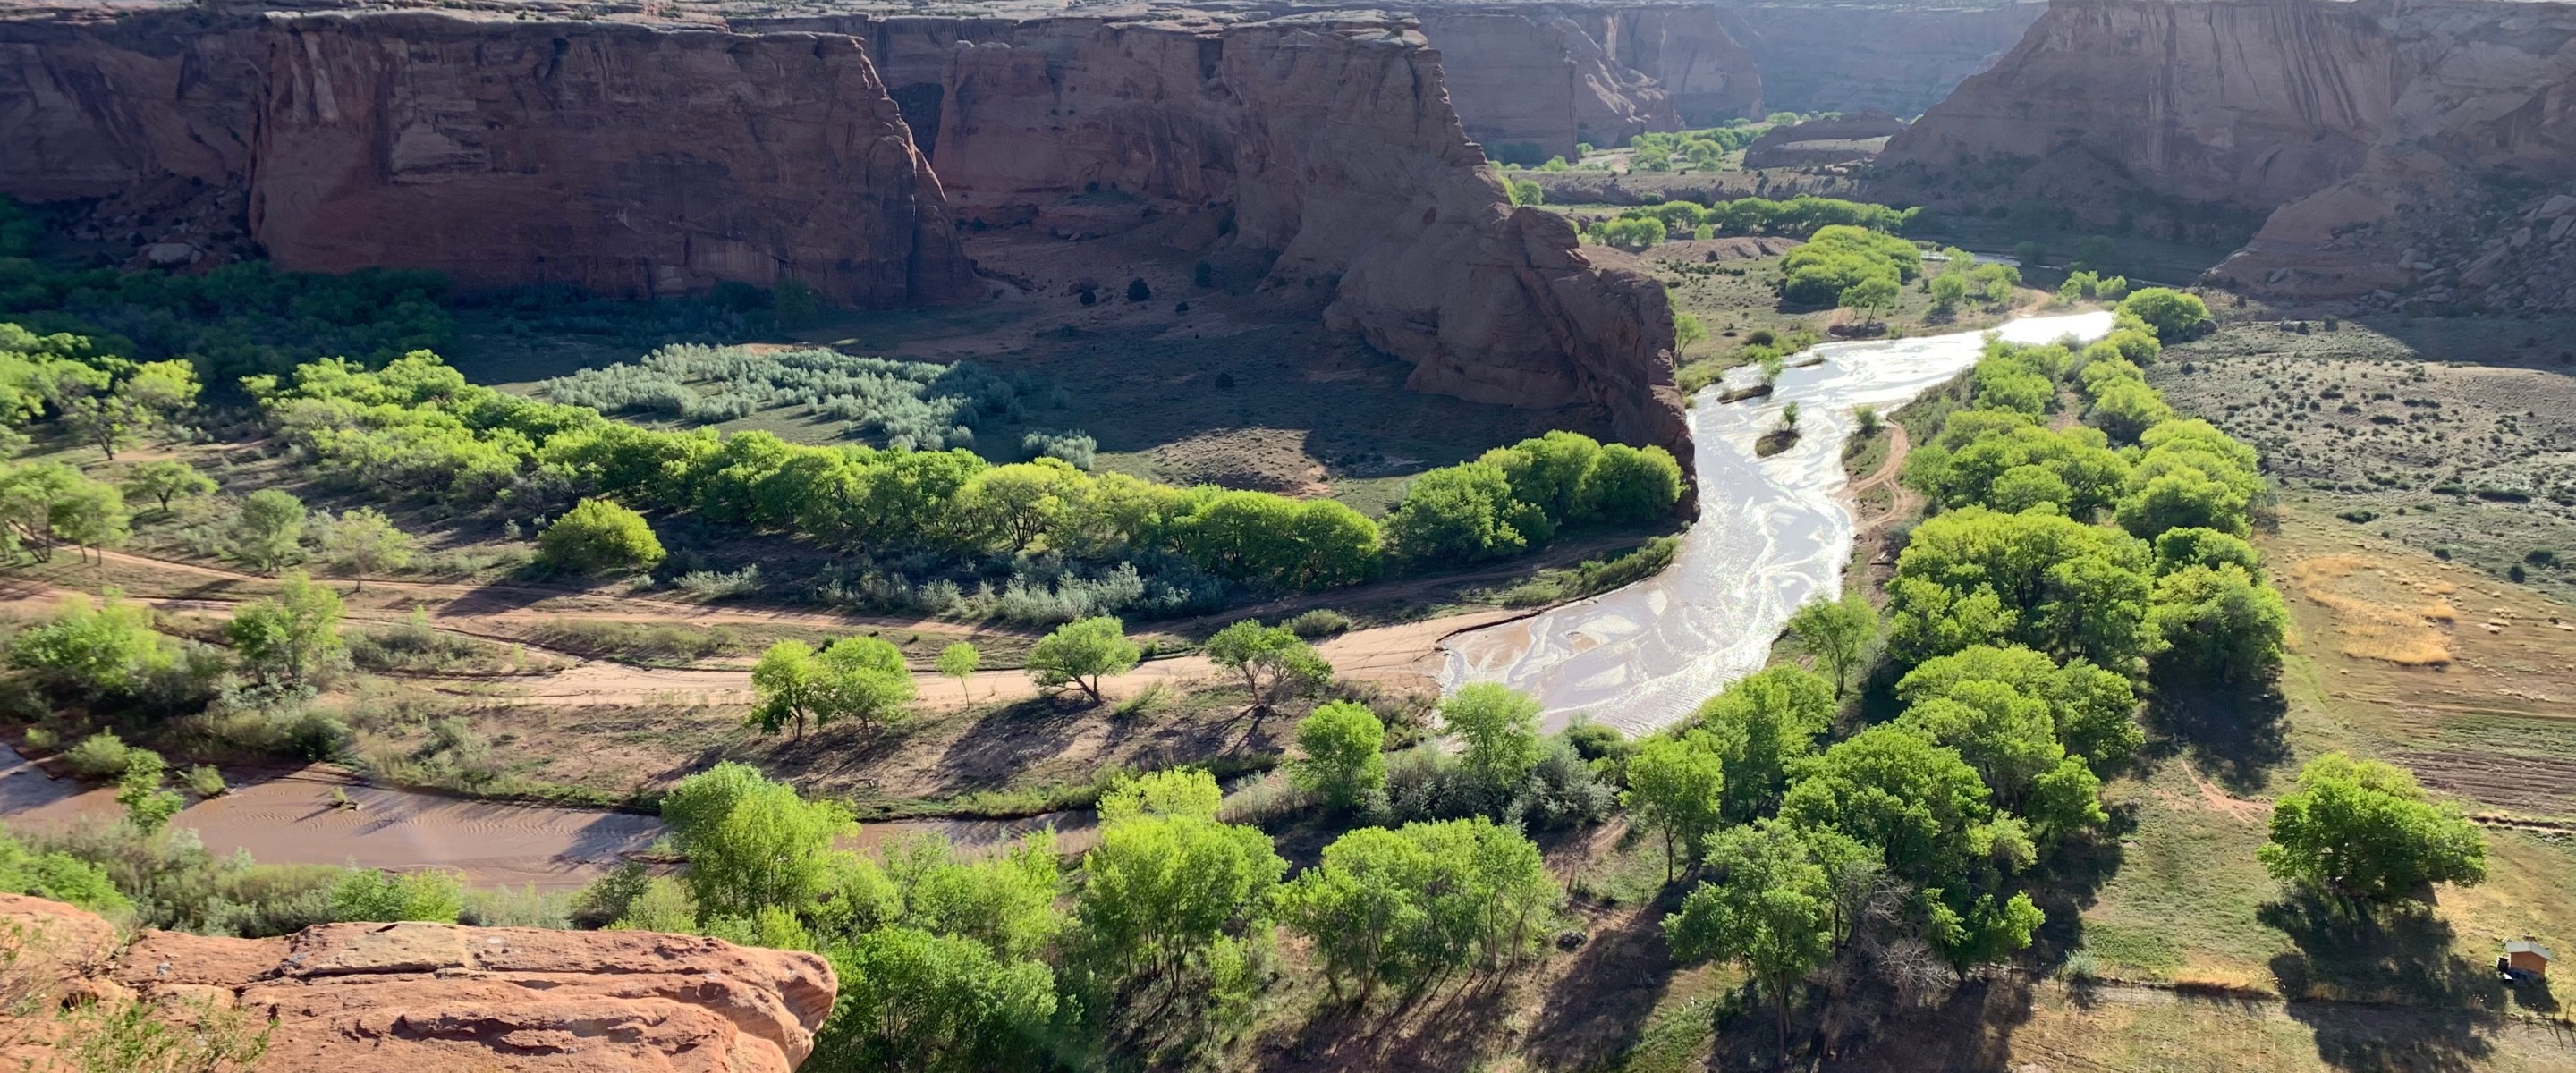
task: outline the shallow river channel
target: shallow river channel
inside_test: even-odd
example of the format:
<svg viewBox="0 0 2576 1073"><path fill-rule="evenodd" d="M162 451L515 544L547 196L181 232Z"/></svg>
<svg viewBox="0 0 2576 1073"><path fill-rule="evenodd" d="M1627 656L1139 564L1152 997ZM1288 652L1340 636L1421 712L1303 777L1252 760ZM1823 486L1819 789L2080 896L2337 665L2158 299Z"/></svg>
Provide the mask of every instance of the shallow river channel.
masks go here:
<svg viewBox="0 0 2576 1073"><path fill-rule="evenodd" d="M1983 331L1890 340L1827 343L1797 356L1781 375L1771 396L1721 404L1722 385L1702 390L1690 407L1701 512L1669 569L1647 581L1527 618L1457 635L1445 643L1444 687L1477 681L1498 681L1540 697L1550 729L1579 715L1638 735L1677 722L1730 682L1759 668L1791 612L1811 598L1837 598L1854 539L1854 517L1842 494L1847 482L1841 458L1858 406L1874 406L1884 414L1968 369L1982 350ZM2017 319L1999 329L2008 341L2037 343L2072 335L2089 341L2110 331L2109 312ZM1801 436L1790 448L1766 459L1755 457L1756 440L1778 426L1785 404L1799 404ZM1747 384L1748 368L1733 371L1729 385Z"/></svg>

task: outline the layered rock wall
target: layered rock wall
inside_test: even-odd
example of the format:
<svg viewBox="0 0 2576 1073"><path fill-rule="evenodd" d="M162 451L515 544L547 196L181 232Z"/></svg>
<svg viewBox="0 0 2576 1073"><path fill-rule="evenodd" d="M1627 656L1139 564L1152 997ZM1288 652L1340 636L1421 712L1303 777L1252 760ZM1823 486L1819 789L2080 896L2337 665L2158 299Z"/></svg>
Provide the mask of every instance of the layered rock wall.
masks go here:
<svg viewBox="0 0 2576 1073"><path fill-rule="evenodd" d="M857 41L819 34L744 35L703 28L481 19L422 13L344 13L236 19L181 13L80 24L37 20L0 22L0 116L28 134L29 152L0 155L0 193L35 200L140 198L135 217L163 224L206 199L238 208L234 221L283 268L340 272L369 265L440 269L468 288L566 282L607 294L648 295L703 290L728 279L764 285L794 276L844 305L888 305L962 297L973 282L938 187Z"/></svg>
<svg viewBox="0 0 2576 1073"><path fill-rule="evenodd" d="M261 1069L405 1073L439 1069L579 1073L642 1070L700 1073L790 1073L811 1054L815 1033L831 1010L838 984L830 965L811 953L740 948L712 938L635 932L575 932L412 923L321 925L288 937L248 940L147 931L119 953L108 922L77 908L17 895L0 895L0 918L11 925L8 941L48 967L41 996L71 994L247 1010L258 1020L275 1017ZM9 1035L16 1045L0 1054L49 1069L50 1025L31 1013Z"/></svg>
<svg viewBox="0 0 2576 1073"><path fill-rule="evenodd" d="M1644 131L1679 129L1683 123L1665 86L1617 59L1582 24L1553 10L1493 11L1425 7L1415 12L1424 35L1441 53L1441 68L1451 101L1469 137L1499 159L1535 165L1550 156L1577 157L1578 143L1615 146Z"/></svg>
<svg viewBox="0 0 2576 1073"><path fill-rule="evenodd" d="M1758 118L1765 114L1763 76L1751 51L1727 32L1725 16L1714 6L1617 6L1568 10L1568 17L1577 20L1615 61L1653 80L1669 97L1685 126L1708 127L1732 118Z"/></svg>
<svg viewBox="0 0 2576 1073"><path fill-rule="evenodd" d="M1941 183L1954 195L1991 199L2038 196L2077 208L2097 221L2153 205L2168 222L2208 213L2237 213L2263 221L2252 241L2214 273L2214 281L2295 300L2421 295L2431 304L2505 308L2576 307L2576 248L2561 248L2567 230L2541 211L2553 194L2576 190L2576 117L2570 117L2569 86L2576 85L2576 7L2561 2L2396 3L2393 0L2058 0L2017 49L1895 139L1879 162L1899 173ZM1983 187L1963 193L1955 175L1980 175Z"/></svg>
<svg viewBox="0 0 2576 1073"><path fill-rule="evenodd" d="M1762 79L1762 97L1766 107L1800 112L1882 110L1901 116L1919 115L2013 48L2046 7L2038 2L1959 6L1754 3L1719 4L1705 10L1749 53Z"/></svg>
<svg viewBox="0 0 2576 1073"><path fill-rule="evenodd" d="M1219 20L1200 16L1002 20L855 17L785 24L854 33L882 57L894 95L918 116L937 115L932 162L961 216L994 224L1034 223L1070 237L1134 228L1150 221L1192 216L1207 223L1188 232L1271 255L1271 288L1332 288L1326 320L1415 365L1413 388L1518 406L1596 406L1622 440L1684 448L1688 432L1671 372L1671 316L1659 284L1598 250L1581 248L1572 229L1551 213L1513 208L1449 103L1443 53L1403 21L1329 13Z"/></svg>

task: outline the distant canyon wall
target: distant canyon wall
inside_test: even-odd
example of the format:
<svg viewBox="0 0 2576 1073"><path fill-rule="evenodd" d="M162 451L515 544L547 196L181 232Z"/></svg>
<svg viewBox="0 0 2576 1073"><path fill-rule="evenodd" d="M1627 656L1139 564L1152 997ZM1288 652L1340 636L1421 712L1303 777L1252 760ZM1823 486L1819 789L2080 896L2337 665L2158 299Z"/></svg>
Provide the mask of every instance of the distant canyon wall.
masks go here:
<svg viewBox="0 0 2576 1073"><path fill-rule="evenodd" d="M1888 4L1880 6L1728 2L1704 9L1748 54L1762 81L1762 97L1767 108L1802 112L1883 110L1903 118L1921 114L2014 48L2047 6L2037 2L1948 7Z"/></svg>
<svg viewBox="0 0 2576 1073"><path fill-rule="evenodd" d="M1728 34L1716 9L1707 7L1518 5L1498 8L1420 7L1413 11L1431 45L1439 50L1451 100L1468 134L1498 158L1533 164L1555 154L1573 158L1580 143L1614 147L1646 131L1669 131L1764 115L1762 79L1751 54Z"/></svg>
<svg viewBox="0 0 2576 1073"><path fill-rule="evenodd" d="M2058 0L2018 48L1894 140L1880 164L1955 198L2039 197L2076 208L2096 223L2142 208L2178 234L2202 211L2262 220L2253 241L2213 273L2214 281L2288 299L2346 299L2378 293L2420 295L2432 303L2518 308L2576 307L2576 250L2552 196L2576 192L2576 118L2570 115L2570 85L2576 85L2576 5L2515 2L2396 3L2392 0Z"/></svg>
<svg viewBox="0 0 2576 1073"><path fill-rule="evenodd" d="M129 201L138 236L181 248L221 228L201 219L216 205L282 268L337 272L372 265L441 269L467 288L562 282L617 295L679 294L734 280L765 286L794 276L840 304L878 306L951 300L971 294L972 277L938 187L857 44L849 39L596 22L536 22L374 12L228 18L157 14L88 24L0 21L0 118L30 134L31 153L0 155L0 192L32 200L95 198Z"/></svg>

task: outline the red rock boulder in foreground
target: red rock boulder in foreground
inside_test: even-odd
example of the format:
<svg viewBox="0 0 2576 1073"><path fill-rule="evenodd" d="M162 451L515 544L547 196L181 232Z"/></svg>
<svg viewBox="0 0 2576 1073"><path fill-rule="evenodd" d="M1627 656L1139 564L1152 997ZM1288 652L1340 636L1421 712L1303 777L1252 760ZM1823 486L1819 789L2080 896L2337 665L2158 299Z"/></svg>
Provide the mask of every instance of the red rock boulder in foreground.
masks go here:
<svg viewBox="0 0 2576 1073"><path fill-rule="evenodd" d="M0 895L0 917L48 951L77 947L76 953L52 957L54 988L240 1006L278 1019L260 1069L352 1073L459 1071L788 1073L810 1055L814 1032L829 1013L838 985L830 966L813 954L744 948L708 938L636 932L579 932L412 923L322 925L288 937L245 941L148 930L112 959L94 952L111 928L94 914L40 899Z"/></svg>

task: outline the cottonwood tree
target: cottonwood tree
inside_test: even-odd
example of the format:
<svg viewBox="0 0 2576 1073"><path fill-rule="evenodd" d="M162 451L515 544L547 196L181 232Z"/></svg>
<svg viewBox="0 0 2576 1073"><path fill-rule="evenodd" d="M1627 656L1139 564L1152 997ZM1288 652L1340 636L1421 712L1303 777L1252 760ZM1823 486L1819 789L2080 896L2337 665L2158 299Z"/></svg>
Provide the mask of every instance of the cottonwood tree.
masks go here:
<svg viewBox="0 0 2576 1073"><path fill-rule="evenodd" d="M901 718L904 706L915 698L915 689L899 648L878 638L852 637L839 639L819 653L798 641L780 641L765 652L752 673L757 700L748 721L771 735L792 726L794 741L802 742L809 720L817 729L845 719L858 722L870 730Z"/></svg>
<svg viewBox="0 0 2576 1073"><path fill-rule="evenodd" d="M279 598L258 600L240 609L224 630L246 668L268 681L290 686L307 686L334 667L345 652L338 627L343 611L341 598L326 586L314 584L301 570L283 574Z"/></svg>
<svg viewBox="0 0 2576 1073"><path fill-rule="evenodd" d="M549 524L537 538L537 561L548 567L578 574L650 569L665 557L665 550L645 519L638 512L607 499L586 498Z"/></svg>
<svg viewBox="0 0 2576 1073"><path fill-rule="evenodd" d="M1736 682L1702 705L1695 717L1696 731L1706 735L1706 748L1719 758L1723 771L1724 815L1741 823L1771 811L1787 787L1792 762L1813 752L1815 739L1829 728L1836 710L1829 685L1814 674L1792 665L1763 669Z"/></svg>
<svg viewBox="0 0 2576 1073"><path fill-rule="evenodd" d="M1537 725L1540 706L1536 699L1500 684L1468 683L1440 703L1439 710L1446 733L1462 742L1461 766L1468 776L1490 789L1505 791L1517 786L1543 756Z"/></svg>
<svg viewBox="0 0 2576 1073"><path fill-rule="evenodd" d="M891 926L871 931L827 951L843 987L828 1019L815 1035L813 1056L800 1067L810 1073L871 1073L898 1069L914 1073L978 1073L985 1070L1032 1068L1045 1064L1041 1047L1054 1020L1059 1000L1053 973L1042 962L1002 959L980 944L907 926Z"/></svg>
<svg viewBox="0 0 2576 1073"><path fill-rule="evenodd" d="M1775 1007L1780 1067L1788 1068L1788 1009L1806 977L1826 965L1836 950L1838 907L1835 877L1848 862L1866 858L1868 848L1831 830L1800 827L1774 820L1720 831L1707 840L1707 866L1714 878L1692 890L1679 910L1663 924L1674 959L1687 963L1714 958L1739 962Z"/></svg>
<svg viewBox="0 0 2576 1073"><path fill-rule="evenodd" d="M129 496L154 499L165 514L170 513L173 499L191 498L211 494L218 488L215 482L186 462L166 459L143 462L128 471L122 483L125 491Z"/></svg>
<svg viewBox="0 0 2576 1073"><path fill-rule="evenodd" d="M1858 669L1877 636L1879 620L1876 611L1856 588L1834 601L1813 601L1801 607L1787 622L1787 632L1824 667L1829 668L1837 704L1843 699L1852 673Z"/></svg>
<svg viewBox="0 0 2576 1073"><path fill-rule="evenodd" d="M2317 757L2301 768L2297 788L2274 803L2269 842L2257 851L2261 863L2277 880L2362 909L2403 899L2421 885L2439 883L2469 886L2484 881L2487 849L2481 833L2455 807L2430 800L2410 773L2391 765L2334 752Z"/></svg>
<svg viewBox="0 0 2576 1073"><path fill-rule="evenodd" d="M1474 818L1433 823L1411 823L1400 829L1364 828L1345 834L1326 847L1319 864L1300 874L1281 891L1281 919L1291 930L1312 939L1335 995L1356 983L1354 1000L1364 1004L1380 984L1411 986L1478 961L1493 967L1527 952L1563 895L1548 875L1535 845L1516 831Z"/></svg>
<svg viewBox="0 0 2576 1073"><path fill-rule="evenodd" d="M1658 736L1643 743L1630 754L1624 767L1628 785L1620 802L1640 820L1662 835L1667 861L1667 884L1675 880L1678 860L1698 861L1701 840L1718 827L1724 810L1724 763L1702 731L1684 737Z"/></svg>
<svg viewBox="0 0 2576 1073"><path fill-rule="evenodd" d="M1218 667L1242 676L1255 706L1268 706L1276 693L1292 694L1330 680L1331 667L1301 638L1285 626L1264 626L1257 619L1235 621L1208 639L1202 651Z"/></svg>
<svg viewBox="0 0 2576 1073"><path fill-rule="evenodd" d="M944 646L937 660L937 670L941 675L957 679L961 687L961 698L971 700L971 680L980 665L980 651L971 643L960 641Z"/></svg>
<svg viewBox="0 0 2576 1073"><path fill-rule="evenodd" d="M1141 661L1141 649L1126 637L1121 620L1103 615L1064 624L1039 641L1032 649L1025 666L1034 681L1043 688L1058 689L1070 685L1081 690L1096 703L1102 702L1101 679L1130 671Z"/></svg>
<svg viewBox="0 0 2576 1073"><path fill-rule="evenodd" d="M812 906L829 887L832 840L851 830L852 817L844 806L830 801L803 801L791 786L768 780L752 767L729 761L681 780L662 801L662 818L671 826L674 846L688 861L682 873L703 920L718 917L753 917L763 907L785 907L793 911Z"/></svg>
<svg viewBox="0 0 2576 1073"><path fill-rule="evenodd" d="M1296 736L1302 758L1291 762L1291 777L1301 789L1321 795L1333 808L1352 808L1383 788L1387 777L1383 752L1385 729L1379 717L1368 706L1350 701L1334 701L1319 706L1298 724Z"/></svg>
<svg viewBox="0 0 2576 1073"><path fill-rule="evenodd" d="M396 527L387 516L375 508L360 507L341 513L332 525L323 543L323 559L338 570L352 577L357 591L362 591L366 574L402 569L411 563L418 543L413 536Z"/></svg>
<svg viewBox="0 0 2576 1073"><path fill-rule="evenodd" d="M302 557L301 543L308 516L306 506L293 495L277 489L264 489L245 496L230 530L230 545L234 556L254 568L273 571L293 563Z"/></svg>

